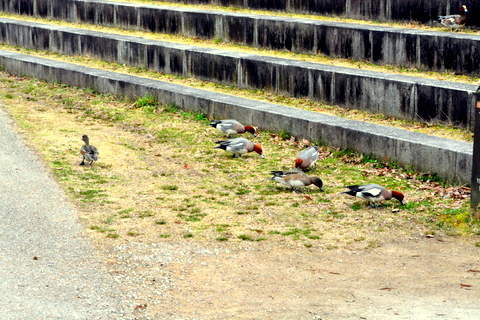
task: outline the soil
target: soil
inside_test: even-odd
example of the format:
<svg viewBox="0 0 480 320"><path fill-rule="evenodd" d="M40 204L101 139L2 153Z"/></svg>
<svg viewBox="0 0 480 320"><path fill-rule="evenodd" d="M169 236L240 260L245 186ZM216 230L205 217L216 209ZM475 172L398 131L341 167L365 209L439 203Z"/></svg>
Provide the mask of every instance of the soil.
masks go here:
<svg viewBox="0 0 480 320"><path fill-rule="evenodd" d="M294 245L263 242L227 242L205 243L189 241L146 244L130 242L105 250L110 262L110 271L126 296L125 313L135 319L480 319L480 256L474 239L422 237L381 244L380 247L355 251L341 249L329 250L317 248L303 248Z"/></svg>

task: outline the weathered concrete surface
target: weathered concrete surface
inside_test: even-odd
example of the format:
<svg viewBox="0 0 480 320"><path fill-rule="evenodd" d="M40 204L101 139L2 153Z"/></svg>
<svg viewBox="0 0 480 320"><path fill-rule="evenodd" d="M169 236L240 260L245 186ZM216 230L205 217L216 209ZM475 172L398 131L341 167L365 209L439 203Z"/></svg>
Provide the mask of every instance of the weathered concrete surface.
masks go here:
<svg viewBox="0 0 480 320"><path fill-rule="evenodd" d="M207 4L222 6L230 6L254 9L292 12L301 13L344 16L352 18L383 21L387 20L416 21L427 23L439 15L450 14L456 13L460 5L467 4L470 11L476 13L479 9L479 5L473 2L442 0L327 0L305 0L301 1L295 0L166 0L167 2L178 3ZM21 0L17 0L14 2L10 0L3 0L3 2L12 2L11 5L24 12L34 10L34 7L41 7L42 9L48 6L60 11L62 7L58 5L66 0L35 0L31 1ZM478 25L478 20L475 14L473 14L472 20L474 25Z"/></svg>
<svg viewBox="0 0 480 320"><path fill-rule="evenodd" d="M1 320L44 319L123 319L122 302L119 298L119 289L90 242L83 233L83 228L78 219L77 213L51 175L14 129L13 122L0 107L0 144L2 148L0 155L0 299L0 316Z"/></svg>
<svg viewBox="0 0 480 320"><path fill-rule="evenodd" d="M296 0L166 0L167 2L201 4L210 4L222 6L230 6L264 10L271 10L310 14L316 14L342 16L358 19L386 21L390 20L403 21L417 21L423 23L429 23L439 15L452 14L457 13L458 9L461 5L466 4L472 13L470 24L476 26L480 26L480 5L474 1L427 0L319 0L304 0L300 1Z"/></svg>
<svg viewBox="0 0 480 320"><path fill-rule="evenodd" d="M271 49L314 54L321 53L329 56L368 61L375 63L416 68L423 70L442 71L451 70L461 74L480 75L480 36L442 32L384 27L313 20L238 13L233 13L161 6L154 6L106 1L64 0L57 6L55 0L0 0L0 10L7 12L26 14L38 17L61 19L76 22L81 22L122 28L213 39L244 45Z"/></svg>
<svg viewBox="0 0 480 320"><path fill-rule="evenodd" d="M243 122L250 123L264 130L274 132L287 131L294 136L316 142L320 142L336 147L345 148L349 147L359 152L381 158L387 157L405 165L410 165L421 172L435 172L453 182L470 183L472 160L472 144L441 138L363 122L350 120L286 107L187 87L159 81L100 70L0 50L0 65L7 71L17 75L24 75L84 88L94 88L99 91L134 98L148 94L153 94L161 104L173 103L185 110L198 111L215 118L235 118Z"/></svg>
<svg viewBox="0 0 480 320"><path fill-rule="evenodd" d="M259 89L297 97L305 97L329 104L383 114L387 116L417 121L453 123L471 129L473 124L473 111L477 100L473 94L478 86L472 85L354 69L314 63L178 44L72 28L6 19L0 19L0 41L13 45L71 55L84 55L122 64L148 68L156 71L183 76L187 76L242 88Z"/></svg>

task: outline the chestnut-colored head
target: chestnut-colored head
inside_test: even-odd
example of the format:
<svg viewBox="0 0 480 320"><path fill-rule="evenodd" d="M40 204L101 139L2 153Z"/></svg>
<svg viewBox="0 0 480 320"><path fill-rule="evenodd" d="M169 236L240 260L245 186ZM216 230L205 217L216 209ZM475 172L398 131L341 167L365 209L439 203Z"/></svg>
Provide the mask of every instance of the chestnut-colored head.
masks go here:
<svg viewBox="0 0 480 320"><path fill-rule="evenodd" d="M264 157L263 154L263 150L260 144L255 144L254 147L253 151L254 151L260 155L261 155L262 159Z"/></svg>
<svg viewBox="0 0 480 320"><path fill-rule="evenodd" d="M294 167L297 168L301 168L303 161L302 159L298 158L296 160L295 158Z"/></svg>
<svg viewBox="0 0 480 320"><path fill-rule="evenodd" d="M248 132L252 133L255 137L257 136L256 131L257 131L255 127L253 126L248 125L244 127L246 132Z"/></svg>
<svg viewBox="0 0 480 320"><path fill-rule="evenodd" d="M404 198L404 197L403 193L396 191L391 191L392 193L392 197L398 200L399 200L402 205L405 205Z"/></svg>

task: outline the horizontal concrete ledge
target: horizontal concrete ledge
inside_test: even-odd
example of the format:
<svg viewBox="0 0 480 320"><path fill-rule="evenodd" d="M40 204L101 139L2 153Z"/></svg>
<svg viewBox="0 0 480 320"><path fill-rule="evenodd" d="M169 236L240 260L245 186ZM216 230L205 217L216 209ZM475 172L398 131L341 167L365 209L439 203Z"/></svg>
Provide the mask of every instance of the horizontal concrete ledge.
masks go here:
<svg viewBox="0 0 480 320"><path fill-rule="evenodd" d="M225 6L230 6L254 9L282 11L299 13L343 16L351 18L379 21L417 21L423 23L430 23L432 19L439 15L456 14L461 4L466 4L472 13L478 13L480 5L474 1L429 0L321 0L209 0L164 0L173 3L206 4ZM470 21L470 25L480 26L480 19L477 14L472 14Z"/></svg>
<svg viewBox="0 0 480 320"><path fill-rule="evenodd" d="M181 8L106 1L64 0L60 3L56 0L0 0L0 10L20 14L27 14L37 17L49 18L122 28L213 39L221 39L226 42L275 50L286 50L300 53L323 54L334 57L368 61L379 64L416 68L423 70L440 71L451 70L460 74L480 75L480 56L477 49L480 45L480 36L476 35L385 27L369 25L342 23L294 18Z"/></svg>
<svg viewBox="0 0 480 320"><path fill-rule="evenodd" d="M0 19L0 41L13 45L32 49L43 50L69 55L80 55L93 57L107 61L139 67L144 67L152 70L250 89L259 89L295 97L303 97L333 105L364 110L375 114L380 113L390 117L417 121L450 123L472 129L476 100L474 93L478 87L473 85L377 72L258 55L151 40L140 38L9 19Z"/></svg>
<svg viewBox="0 0 480 320"><path fill-rule="evenodd" d="M33 77L52 82L57 82L82 88L93 88L101 92L129 97L134 99L149 94L153 95L163 104L173 103L185 110L201 112L213 118L235 118L242 122L252 124L263 130L274 132L285 130L294 136L340 148L351 148L361 153L381 158L387 157L407 166L411 165L417 170L423 172L433 172L453 182L470 183L472 160L472 144L363 122L350 120L286 107L192 88L160 81L111 72L0 50L0 64L6 71L16 75Z"/></svg>

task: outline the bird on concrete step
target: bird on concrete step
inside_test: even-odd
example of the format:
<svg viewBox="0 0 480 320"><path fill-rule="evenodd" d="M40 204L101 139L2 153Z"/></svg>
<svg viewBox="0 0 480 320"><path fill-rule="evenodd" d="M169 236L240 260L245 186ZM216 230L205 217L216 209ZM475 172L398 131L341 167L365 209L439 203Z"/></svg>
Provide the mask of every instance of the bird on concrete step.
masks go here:
<svg viewBox="0 0 480 320"><path fill-rule="evenodd" d="M82 139L85 143L86 144L81 147L80 152L83 157L82 161L79 165L86 165L85 161L91 161L89 165L92 165L94 161L98 161L98 157L99 153L98 149L94 146L89 144L89 139L87 135L82 135Z"/></svg>
<svg viewBox="0 0 480 320"><path fill-rule="evenodd" d="M385 200L389 200L393 198L399 200L402 205L405 205L404 199L404 195L400 192L396 191L391 191L377 184L371 184L357 185L347 186L343 187L350 189L347 191L341 193L344 193L365 200L369 202L373 208L377 208L377 203Z"/></svg>
<svg viewBox="0 0 480 320"><path fill-rule="evenodd" d="M295 160L294 164L295 168L298 168L304 170L309 168L313 166L317 161L319 157L318 146L311 146L299 152L298 156Z"/></svg>
<svg viewBox="0 0 480 320"><path fill-rule="evenodd" d="M458 29L464 27L467 21L467 17L466 14L468 11L466 6L462 5L459 10L459 14L450 15L444 16L439 16L437 19L438 22L444 26L453 29Z"/></svg>
<svg viewBox="0 0 480 320"><path fill-rule="evenodd" d="M222 132L226 133L229 138L233 135L241 134L247 132L249 132L256 136L256 128L250 125L245 126L238 121L233 119L228 119L224 120L215 120L211 123L209 125L217 129Z"/></svg>
<svg viewBox="0 0 480 320"><path fill-rule="evenodd" d="M255 144L249 140L245 138L236 138L223 141L217 141L218 146L214 147L233 153L233 157L239 157L244 154L251 152L255 152L259 154L263 159L263 152L262 148L260 144Z"/></svg>
<svg viewBox="0 0 480 320"><path fill-rule="evenodd" d="M298 193L302 192L297 188L312 185L312 184L316 186L323 192L323 182L320 178L308 176L303 172L296 169L280 171L271 171L272 177L269 179L278 182L288 187L293 191Z"/></svg>

